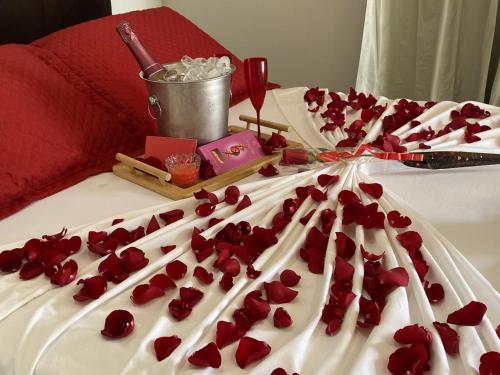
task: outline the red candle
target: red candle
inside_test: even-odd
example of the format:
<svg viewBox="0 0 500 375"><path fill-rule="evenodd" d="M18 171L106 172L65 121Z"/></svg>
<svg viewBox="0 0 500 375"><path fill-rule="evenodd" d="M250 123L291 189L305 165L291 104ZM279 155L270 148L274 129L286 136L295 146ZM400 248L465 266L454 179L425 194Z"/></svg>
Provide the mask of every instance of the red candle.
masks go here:
<svg viewBox="0 0 500 375"><path fill-rule="evenodd" d="M175 154L168 157L165 162L169 173L171 174L171 183L177 186L185 188L194 185L198 180L200 165L200 156L194 153L192 154Z"/></svg>
<svg viewBox="0 0 500 375"><path fill-rule="evenodd" d="M199 166L192 164L180 164L170 169L171 178L171 182L175 185L181 187L188 187L193 185L197 182L199 173Z"/></svg>

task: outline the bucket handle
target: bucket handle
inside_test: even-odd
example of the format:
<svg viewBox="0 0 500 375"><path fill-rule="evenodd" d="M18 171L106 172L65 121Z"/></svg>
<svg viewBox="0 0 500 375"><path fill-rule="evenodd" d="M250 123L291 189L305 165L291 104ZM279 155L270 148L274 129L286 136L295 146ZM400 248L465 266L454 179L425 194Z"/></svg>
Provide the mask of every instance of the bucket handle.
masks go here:
<svg viewBox="0 0 500 375"><path fill-rule="evenodd" d="M161 118L162 112L163 111L158 98L156 95L150 95L148 99L148 107L147 105L149 115L154 119L156 120L160 118ZM158 114L156 118L151 111L151 107L155 108L157 108L152 110L157 114Z"/></svg>

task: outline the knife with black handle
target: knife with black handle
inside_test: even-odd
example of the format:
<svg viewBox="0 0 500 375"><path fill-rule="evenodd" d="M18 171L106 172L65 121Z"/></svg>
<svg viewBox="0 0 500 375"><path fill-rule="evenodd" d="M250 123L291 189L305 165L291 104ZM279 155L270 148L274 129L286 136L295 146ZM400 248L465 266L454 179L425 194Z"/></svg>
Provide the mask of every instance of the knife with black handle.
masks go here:
<svg viewBox="0 0 500 375"><path fill-rule="evenodd" d="M437 151L433 152L419 153L424 156L422 161L402 161L406 166L427 169L446 169L464 167L480 166L487 165L500 164L500 154L468 152L442 151Z"/></svg>

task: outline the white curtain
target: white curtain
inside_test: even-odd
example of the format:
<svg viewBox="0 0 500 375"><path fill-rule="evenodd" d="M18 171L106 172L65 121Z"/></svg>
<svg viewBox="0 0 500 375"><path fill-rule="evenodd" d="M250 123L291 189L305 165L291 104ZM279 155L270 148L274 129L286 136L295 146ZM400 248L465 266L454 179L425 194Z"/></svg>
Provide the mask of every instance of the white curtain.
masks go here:
<svg viewBox="0 0 500 375"><path fill-rule="evenodd" d="M458 101L471 100L484 101L488 77L492 55L497 13L498 0L368 0L367 5L361 54L356 87L360 90L393 98L406 97L418 100L453 100ZM497 68L493 70L497 72L497 77L490 98L499 101L500 79Z"/></svg>

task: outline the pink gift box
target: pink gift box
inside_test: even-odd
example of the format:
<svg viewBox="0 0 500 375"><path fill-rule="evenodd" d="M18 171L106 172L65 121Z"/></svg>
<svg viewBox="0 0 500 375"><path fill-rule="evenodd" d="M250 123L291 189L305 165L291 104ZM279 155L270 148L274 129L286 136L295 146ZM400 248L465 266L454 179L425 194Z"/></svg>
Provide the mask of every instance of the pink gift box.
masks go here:
<svg viewBox="0 0 500 375"><path fill-rule="evenodd" d="M216 175L226 172L249 162L264 156L261 146L255 137L252 131L246 130L199 147L198 152L203 159L210 162Z"/></svg>

